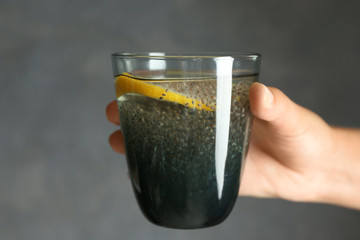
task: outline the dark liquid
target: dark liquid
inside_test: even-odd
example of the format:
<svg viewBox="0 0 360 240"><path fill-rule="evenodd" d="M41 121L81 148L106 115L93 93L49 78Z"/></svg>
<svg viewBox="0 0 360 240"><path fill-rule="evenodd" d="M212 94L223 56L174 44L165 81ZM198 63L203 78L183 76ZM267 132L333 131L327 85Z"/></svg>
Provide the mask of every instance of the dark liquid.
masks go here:
<svg viewBox="0 0 360 240"><path fill-rule="evenodd" d="M136 94L125 94L119 98L118 103L121 119L121 124L125 139L128 164L134 190L139 204L145 216L153 223L168 227L186 229L208 227L222 222L229 214L237 198L239 187L242 162L246 152L251 116L245 102L239 103L234 96L231 108L230 126L226 160L223 169L217 168L215 153L215 143L222 140L216 138L216 111L210 111L194 109L176 103L158 100Z"/></svg>

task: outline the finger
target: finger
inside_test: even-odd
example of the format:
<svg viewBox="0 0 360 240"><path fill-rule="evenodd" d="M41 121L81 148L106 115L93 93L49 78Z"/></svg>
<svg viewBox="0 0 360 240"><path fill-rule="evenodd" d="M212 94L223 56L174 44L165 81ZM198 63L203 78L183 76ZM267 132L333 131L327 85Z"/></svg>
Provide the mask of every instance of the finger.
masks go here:
<svg viewBox="0 0 360 240"><path fill-rule="evenodd" d="M112 123L117 124L115 125L120 125L120 122L118 110L116 100L114 100L107 105L106 110L106 115L108 120Z"/></svg>
<svg viewBox="0 0 360 240"><path fill-rule="evenodd" d="M119 130L117 130L109 136L109 141L110 145L114 151L118 153L123 154L125 153L124 139L121 131Z"/></svg>
<svg viewBox="0 0 360 240"><path fill-rule="evenodd" d="M310 126L307 124L312 122L315 114L308 110L298 105L288 98L283 92L276 88L268 87L259 83L254 83L250 88L250 92L249 94L251 111L257 118L266 122L267 127L282 135L288 136L292 136L300 134L305 131Z"/></svg>

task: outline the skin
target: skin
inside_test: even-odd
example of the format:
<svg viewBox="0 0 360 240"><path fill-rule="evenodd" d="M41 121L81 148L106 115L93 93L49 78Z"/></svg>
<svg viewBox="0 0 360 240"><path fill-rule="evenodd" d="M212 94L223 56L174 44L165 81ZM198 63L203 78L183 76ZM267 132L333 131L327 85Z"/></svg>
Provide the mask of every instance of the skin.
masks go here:
<svg viewBox="0 0 360 240"><path fill-rule="evenodd" d="M328 203L360 210L360 130L334 127L328 125L321 117L307 109L300 106L292 101L282 92L278 88L267 87L259 82L251 85L249 96L251 110L254 116L250 145L242 180L239 195L266 198L280 198L292 201ZM119 129L110 135L109 140L110 145L114 151L123 154L125 153L123 135ZM110 122L119 126L120 122L116 102L112 101L106 108L106 116Z"/></svg>

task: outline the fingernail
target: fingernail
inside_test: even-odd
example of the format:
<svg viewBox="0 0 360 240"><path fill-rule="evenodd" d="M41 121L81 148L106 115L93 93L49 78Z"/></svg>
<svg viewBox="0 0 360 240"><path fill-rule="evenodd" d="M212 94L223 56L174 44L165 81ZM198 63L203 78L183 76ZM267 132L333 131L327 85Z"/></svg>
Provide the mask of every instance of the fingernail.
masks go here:
<svg viewBox="0 0 360 240"><path fill-rule="evenodd" d="M268 105L272 104L274 99L274 97L272 93L269 89L269 88L264 85L263 84L265 91L265 103Z"/></svg>

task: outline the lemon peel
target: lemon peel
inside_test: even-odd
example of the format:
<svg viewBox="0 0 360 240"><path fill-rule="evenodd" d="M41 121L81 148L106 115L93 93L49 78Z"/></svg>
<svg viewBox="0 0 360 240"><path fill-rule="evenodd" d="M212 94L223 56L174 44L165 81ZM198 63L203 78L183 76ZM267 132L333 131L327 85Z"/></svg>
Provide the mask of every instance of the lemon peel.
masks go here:
<svg viewBox="0 0 360 240"><path fill-rule="evenodd" d="M175 102L182 105L200 110L215 111L215 105L209 105L205 104L198 100L190 98L186 96L161 87L144 81L144 80L135 79L131 75L127 73L123 73L115 78L115 82L116 94L117 98L127 93L136 93L153 98L158 100L165 101Z"/></svg>

